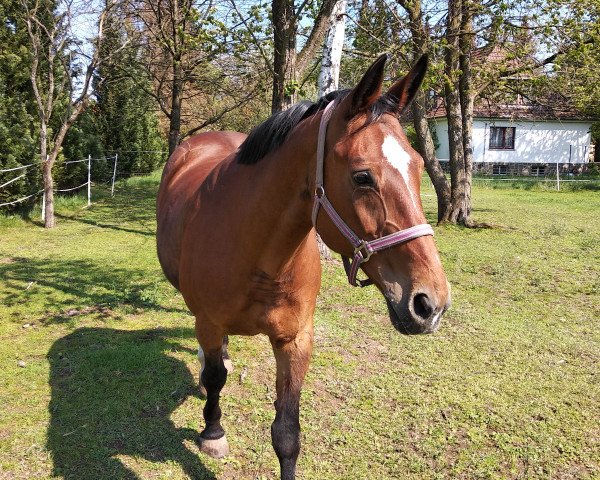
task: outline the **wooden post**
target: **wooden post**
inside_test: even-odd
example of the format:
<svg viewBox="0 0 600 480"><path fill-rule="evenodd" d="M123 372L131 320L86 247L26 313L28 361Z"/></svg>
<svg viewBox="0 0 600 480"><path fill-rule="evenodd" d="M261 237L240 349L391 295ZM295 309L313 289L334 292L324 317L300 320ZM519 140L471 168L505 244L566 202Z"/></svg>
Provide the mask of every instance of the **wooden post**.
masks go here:
<svg viewBox="0 0 600 480"><path fill-rule="evenodd" d="M88 190L87 188L88 194L88 208L91 204L91 154L89 154L88 157Z"/></svg>
<svg viewBox="0 0 600 480"><path fill-rule="evenodd" d="M118 154L115 154L114 168L113 173L111 191L111 196L114 196L114 189L116 177L117 165L118 158Z"/></svg>

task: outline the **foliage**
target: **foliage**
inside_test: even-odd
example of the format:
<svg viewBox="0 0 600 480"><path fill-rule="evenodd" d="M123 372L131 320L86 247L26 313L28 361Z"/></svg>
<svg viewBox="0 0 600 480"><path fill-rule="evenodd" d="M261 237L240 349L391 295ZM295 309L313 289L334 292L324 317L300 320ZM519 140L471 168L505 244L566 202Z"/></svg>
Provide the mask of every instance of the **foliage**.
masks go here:
<svg viewBox="0 0 600 480"><path fill-rule="evenodd" d="M27 44L27 35L19 15L19 6L17 2L0 0L0 146L0 169L8 169L33 163L37 147L37 134L34 127L35 117L29 74L30 50ZM39 188L39 168L27 170L25 177L0 190L0 204L32 193ZM0 173L0 185L20 175L23 171Z"/></svg>
<svg viewBox="0 0 600 480"><path fill-rule="evenodd" d="M113 11L107 19L105 38L102 48L106 51L106 59L96 71L94 79L94 93L96 101L92 108L95 133L101 140L104 155L110 156L119 155L118 166L120 176L128 176L133 173L148 173L164 162L166 146L160 134L153 99L144 92L151 87L137 61L141 53L139 47L134 46L118 51L121 46L131 40L120 11ZM112 169L100 176L112 175ZM91 130L88 135L94 135ZM115 51L119 53L110 55Z"/></svg>

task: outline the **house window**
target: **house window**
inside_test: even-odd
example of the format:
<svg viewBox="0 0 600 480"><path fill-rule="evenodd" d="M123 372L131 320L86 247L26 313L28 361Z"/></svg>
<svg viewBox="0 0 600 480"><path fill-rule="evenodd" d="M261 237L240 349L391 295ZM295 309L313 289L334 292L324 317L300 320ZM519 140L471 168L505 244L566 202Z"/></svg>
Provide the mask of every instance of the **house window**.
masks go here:
<svg viewBox="0 0 600 480"><path fill-rule="evenodd" d="M544 176L545 174L546 166L544 165L532 165L531 170L531 175L536 176Z"/></svg>
<svg viewBox="0 0 600 480"><path fill-rule="evenodd" d="M509 166L505 165L494 164L492 168L492 174L495 175L507 175L508 173L508 167Z"/></svg>
<svg viewBox="0 0 600 480"><path fill-rule="evenodd" d="M489 149L493 149L508 150L514 149L515 131L515 127L490 127L490 136Z"/></svg>

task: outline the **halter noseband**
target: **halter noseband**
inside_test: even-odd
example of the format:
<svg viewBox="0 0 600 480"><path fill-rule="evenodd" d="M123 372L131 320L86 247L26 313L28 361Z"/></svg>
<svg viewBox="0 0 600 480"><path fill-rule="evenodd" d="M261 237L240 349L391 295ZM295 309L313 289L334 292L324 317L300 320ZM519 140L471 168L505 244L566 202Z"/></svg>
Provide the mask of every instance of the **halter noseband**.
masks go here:
<svg viewBox="0 0 600 480"><path fill-rule="evenodd" d="M354 248L354 256L353 260L341 255L350 285L363 287L372 284L371 279L361 280L356 278L358 270L362 264L368 261L374 253L398 244L407 242L415 238L427 235L434 235L433 228L428 224L419 224L397 232L369 241L361 240L338 214L326 196L323 181L323 174L325 151L325 141L327 130L327 126L333 112L335 101L331 101L323 112L319 128L317 150L316 185L312 215L312 222L315 230L320 207L323 208L338 229L351 244Z"/></svg>

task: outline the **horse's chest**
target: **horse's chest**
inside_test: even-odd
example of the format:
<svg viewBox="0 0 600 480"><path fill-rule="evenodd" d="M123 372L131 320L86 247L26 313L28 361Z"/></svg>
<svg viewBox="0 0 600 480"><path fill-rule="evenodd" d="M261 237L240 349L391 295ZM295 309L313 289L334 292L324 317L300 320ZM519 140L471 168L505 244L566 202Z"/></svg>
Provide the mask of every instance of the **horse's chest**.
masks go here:
<svg viewBox="0 0 600 480"><path fill-rule="evenodd" d="M282 277L274 279L260 269L252 274L251 283L247 293L243 315L246 317L247 325L256 329L256 333L263 333L275 338L286 339L291 339L296 336L303 313L304 307L297 290L297 287L291 277Z"/></svg>

